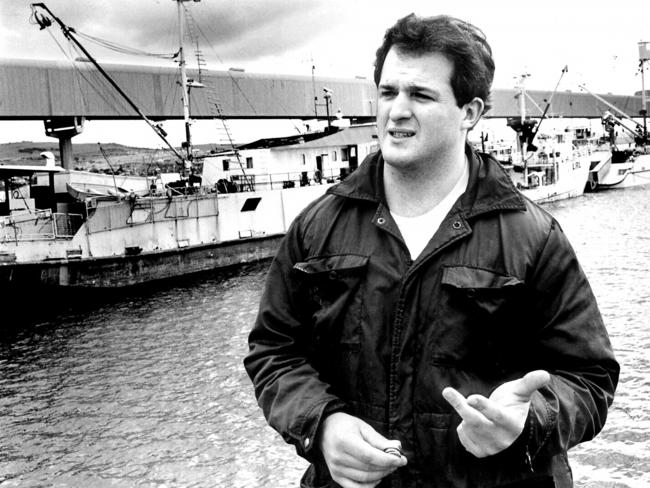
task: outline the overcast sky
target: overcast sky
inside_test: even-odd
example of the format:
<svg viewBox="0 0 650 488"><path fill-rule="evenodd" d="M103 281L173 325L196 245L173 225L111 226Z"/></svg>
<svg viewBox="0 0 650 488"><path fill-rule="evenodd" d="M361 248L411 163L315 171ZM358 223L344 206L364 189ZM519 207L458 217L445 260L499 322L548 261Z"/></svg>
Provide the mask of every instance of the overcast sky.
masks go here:
<svg viewBox="0 0 650 488"><path fill-rule="evenodd" d="M631 94L642 88L638 69L638 41L650 41L650 0L591 1L561 0L515 1L459 0L439 2L428 0L204 0L185 4L196 22L200 46L209 69L220 70L238 66L252 72L310 75L313 64L318 76L371 76L375 52L386 28L398 18L411 12L426 15L445 13L465 19L482 28L493 49L496 63L495 88L512 88L518 75L529 73L527 88L552 90L558 81L563 67L569 65L558 89L579 91L578 84L585 83L591 91L599 93ZM83 33L150 52L170 53L177 49L178 41L176 6L172 0L45 0L46 5L68 25ZM51 36L61 39L59 28L42 31L30 22L31 8L28 0L1 0L0 5L0 57L60 60L67 59ZM88 44L92 53L101 61L113 63L165 63L147 58L128 57Z"/></svg>

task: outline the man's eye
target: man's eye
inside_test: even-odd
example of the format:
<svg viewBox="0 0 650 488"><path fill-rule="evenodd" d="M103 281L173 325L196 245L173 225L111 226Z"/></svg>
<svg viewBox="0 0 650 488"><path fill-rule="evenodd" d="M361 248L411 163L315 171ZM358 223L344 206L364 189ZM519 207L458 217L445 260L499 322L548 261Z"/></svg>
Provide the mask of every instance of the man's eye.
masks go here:
<svg viewBox="0 0 650 488"><path fill-rule="evenodd" d="M434 100L434 98L430 95L423 93L418 93L420 92L413 94L414 98L421 100Z"/></svg>
<svg viewBox="0 0 650 488"><path fill-rule="evenodd" d="M391 97L395 95L395 91L390 89L383 89L385 90L380 90L380 96L385 98L387 97Z"/></svg>

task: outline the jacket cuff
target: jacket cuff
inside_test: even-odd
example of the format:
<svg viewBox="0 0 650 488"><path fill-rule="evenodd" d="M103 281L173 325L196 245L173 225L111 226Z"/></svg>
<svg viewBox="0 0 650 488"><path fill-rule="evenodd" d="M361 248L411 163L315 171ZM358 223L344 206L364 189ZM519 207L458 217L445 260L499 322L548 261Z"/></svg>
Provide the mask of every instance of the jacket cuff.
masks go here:
<svg viewBox="0 0 650 488"><path fill-rule="evenodd" d="M534 471L534 466L535 460L542 451L550 438L554 427L556 415L551 406L540 392L536 391L531 398L531 402L525 428L521 437L525 438L526 460L527 464L531 471Z"/></svg>
<svg viewBox="0 0 650 488"><path fill-rule="evenodd" d="M300 434L294 439L294 443L297 453L311 463L322 462L323 458L319 448L317 446L317 437L322 423L327 416L333 413L346 410L346 403L339 399L335 399L315 405L305 418L300 429Z"/></svg>
<svg viewBox="0 0 650 488"><path fill-rule="evenodd" d="M542 448L550 433L549 424L546 418L540 418L539 412L546 412L546 402L541 394L537 392L532 397L525 423L522 431L512 444L502 452L495 454L495 456L501 458L503 463L513 463L534 474L534 460Z"/></svg>

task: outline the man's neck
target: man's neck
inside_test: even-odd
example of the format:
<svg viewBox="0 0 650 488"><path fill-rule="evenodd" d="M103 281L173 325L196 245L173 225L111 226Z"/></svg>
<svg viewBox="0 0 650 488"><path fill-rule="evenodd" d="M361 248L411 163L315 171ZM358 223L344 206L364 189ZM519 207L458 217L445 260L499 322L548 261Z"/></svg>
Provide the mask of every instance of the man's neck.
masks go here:
<svg viewBox="0 0 650 488"><path fill-rule="evenodd" d="M425 168L412 168L406 169L393 167L389 164L385 164L383 177L386 199L391 212L404 217L413 217L421 215L433 209L454 187L463 173L466 164L466 158L464 150L449 157L433 161Z"/></svg>

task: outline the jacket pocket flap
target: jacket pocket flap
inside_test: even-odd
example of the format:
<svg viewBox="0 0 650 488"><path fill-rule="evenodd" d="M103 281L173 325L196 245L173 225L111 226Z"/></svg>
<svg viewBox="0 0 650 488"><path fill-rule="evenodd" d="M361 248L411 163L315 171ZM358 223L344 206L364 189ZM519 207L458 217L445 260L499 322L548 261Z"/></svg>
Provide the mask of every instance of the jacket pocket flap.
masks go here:
<svg viewBox="0 0 650 488"><path fill-rule="evenodd" d="M295 263L293 269L311 275L322 273L340 272L352 272L364 268L367 264L369 257L361 255L343 254L315 258L307 261Z"/></svg>
<svg viewBox="0 0 650 488"><path fill-rule="evenodd" d="M468 289L496 289L513 286L521 285L522 281L515 277L500 274L489 270L464 266L450 266L443 269L442 284L450 285L457 288Z"/></svg>

